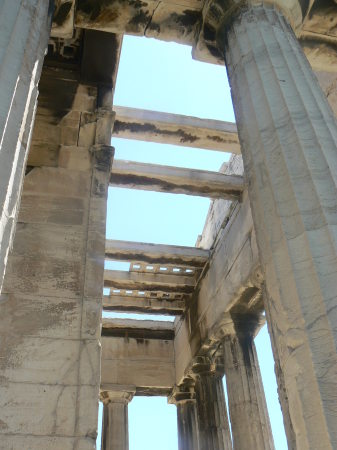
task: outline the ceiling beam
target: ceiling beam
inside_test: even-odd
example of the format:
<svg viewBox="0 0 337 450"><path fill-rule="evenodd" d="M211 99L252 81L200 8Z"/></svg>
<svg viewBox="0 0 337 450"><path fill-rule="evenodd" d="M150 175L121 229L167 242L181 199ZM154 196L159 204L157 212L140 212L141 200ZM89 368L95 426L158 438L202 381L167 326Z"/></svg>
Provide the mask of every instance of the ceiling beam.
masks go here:
<svg viewBox="0 0 337 450"><path fill-rule="evenodd" d="M193 292L195 284L195 277L193 276L176 275L166 274L141 273L113 270L104 270L104 287L111 287L117 289L157 291L161 291L185 293L189 293Z"/></svg>
<svg viewBox="0 0 337 450"><path fill-rule="evenodd" d="M153 264L167 264L181 266L185 266L197 268L203 268L209 257L209 251L193 247L178 246L158 244L136 242L116 240L106 240L105 258L110 260L143 262Z"/></svg>
<svg viewBox="0 0 337 450"><path fill-rule="evenodd" d="M241 152L236 123L205 119L175 114L117 106L113 106L116 113L113 131L113 136L120 138L132 139L160 143L172 144L180 146L191 147L220 151L239 154Z"/></svg>
<svg viewBox="0 0 337 450"><path fill-rule="evenodd" d="M114 295L103 296L103 309L107 311L126 312L135 313L160 314L165 315L180 315L184 312L185 306L185 302L182 300L162 300L145 297L122 297Z"/></svg>
<svg viewBox="0 0 337 450"><path fill-rule="evenodd" d="M108 319L104 318L102 322L102 336L107 337L122 337L127 336L131 338L154 339L172 340L174 337L174 323L169 321L136 320L130 319Z"/></svg>
<svg viewBox="0 0 337 450"><path fill-rule="evenodd" d="M114 160L112 167L110 181L110 185L132 189L137 189L180 194L199 196L211 198L234 199L239 199L244 188L243 176L237 175L228 175L223 173L176 167L157 165L121 160Z"/></svg>

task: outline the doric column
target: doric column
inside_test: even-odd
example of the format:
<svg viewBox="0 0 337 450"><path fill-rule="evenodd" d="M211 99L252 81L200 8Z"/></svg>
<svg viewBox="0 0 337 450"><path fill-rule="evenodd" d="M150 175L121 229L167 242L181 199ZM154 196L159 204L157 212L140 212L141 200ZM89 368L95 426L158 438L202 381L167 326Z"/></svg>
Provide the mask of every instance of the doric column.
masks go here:
<svg viewBox="0 0 337 450"><path fill-rule="evenodd" d="M229 409L233 440L233 445L235 450L249 450L253 449L266 450L274 450L274 445L263 388L259 366L254 342L252 337L248 336L244 337L239 337L235 335L229 335L224 338L223 343L223 350Z"/></svg>
<svg viewBox="0 0 337 450"><path fill-rule="evenodd" d="M293 32L282 13L270 6L248 6L231 9L232 17L228 17L228 1L222 3L225 18L218 28L218 42L224 52L231 88L258 245L268 293L270 314L279 350L280 365L289 402L289 412L296 439L296 449L336 449L337 435L337 363L337 330L337 128L335 117Z"/></svg>
<svg viewBox="0 0 337 450"><path fill-rule="evenodd" d="M101 400L103 403L103 416L102 439L101 450L129 450L128 419L128 404L132 399L135 392L130 390L126 391L120 390L118 391L105 391L101 393Z"/></svg>
<svg viewBox="0 0 337 450"><path fill-rule="evenodd" d="M196 405L196 397L193 385L192 384L176 387L168 399L168 402L172 404L176 404L177 408L178 441L178 446L179 450L201 450L199 443L199 428L198 415Z"/></svg>
<svg viewBox="0 0 337 450"><path fill-rule="evenodd" d="M199 417L200 441L200 446L201 450L231 450L232 446L228 418L226 406L222 379L223 375L223 368L203 360L199 361L194 365L193 370L195 378L195 385L198 413Z"/></svg>
<svg viewBox="0 0 337 450"><path fill-rule="evenodd" d="M44 0L5 0L0 2L0 293L10 246L13 237L23 180L25 166L35 113L39 79L50 30L52 6L53 2Z"/></svg>

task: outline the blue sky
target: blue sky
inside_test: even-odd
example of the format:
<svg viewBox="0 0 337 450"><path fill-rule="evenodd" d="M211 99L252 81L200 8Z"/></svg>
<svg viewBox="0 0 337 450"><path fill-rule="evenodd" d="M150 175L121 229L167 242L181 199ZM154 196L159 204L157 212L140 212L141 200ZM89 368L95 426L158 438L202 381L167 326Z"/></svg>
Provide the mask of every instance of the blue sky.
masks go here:
<svg viewBox="0 0 337 450"><path fill-rule="evenodd" d="M127 106L228 121L235 121L225 68L194 61L191 56L191 48L171 43L162 42L151 39L126 36L124 40L114 101L115 105ZM189 196L110 188L108 204L107 238L170 244L194 246L198 235L202 230L210 203L208 199ZM176 410L174 405L168 405L165 398L151 398L137 397L129 404L129 422L130 450L177 450ZM144 162L217 171L229 155L225 153L179 147L168 145L113 139L112 144L116 149L115 158ZM265 326L256 339L256 343L275 442L276 450L286 450L287 447L279 404L273 366L273 359L267 330Z"/></svg>

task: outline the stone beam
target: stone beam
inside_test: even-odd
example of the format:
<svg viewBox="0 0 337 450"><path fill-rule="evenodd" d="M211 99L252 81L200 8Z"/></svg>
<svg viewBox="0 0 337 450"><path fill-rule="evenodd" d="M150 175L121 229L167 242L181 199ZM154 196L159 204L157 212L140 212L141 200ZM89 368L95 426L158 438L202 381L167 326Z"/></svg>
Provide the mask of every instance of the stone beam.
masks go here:
<svg viewBox="0 0 337 450"><path fill-rule="evenodd" d="M202 119L194 117L168 113L117 106L113 106L116 113L116 119L114 123L113 136L120 138L130 139L169 144L188 147L193 147L240 154L240 146L235 123L208 119Z"/></svg>
<svg viewBox="0 0 337 450"><path fill-rule="evenodd" d="M151 339L142 339L131 337L126 338L122 337L106 337L102 336L101 382L101 390L115 390L117 386L128 384L134 386L136 391L140 393L145 392L150 395L167 393L173 387L175 378L174 355L173 340Z"/></svg>
<svg viewBox="0 0 337 450"><path fill-rule="evenodd" d="M142 273L122 271L112 270L104 270L104 287L112 287L118 289L122 289L156 291L161 290L161 291L190 293L194 290L195 282L195 278L191 276L164 274Z"/></svg>
<svg viewBox="0 0 337 450"><path fill-rule="evenodd" d="M153 299L149 297L123 297L116 295L111 295L109 296L103 296L103 309L106 311L113 311L154 314L173 315L181 315L185 308L185 302L182 300L160 300L156 298Z"/></svg>
<svg viewBox="0 0 337 450"><path fill-rule="evenodd" d="M146 190L169 193L172 193L214 198L239 199L244 188L244 184L242 176L234 175L227 175L222 173L192 169L142 163L131 161L115 160L111 171L110 186L125 187L123 188Z"/></svg>
<svg viewBox="0 0 337 450"><path fill-rule="evenodd" d="M174 336L174 323L169 321L136 320L130 319L108 319L104 318L102 326L102 336L116 337L120 337L124 336L138 338L172 340Z"/></svg>
<svg viewBox="0 0 337 450"><path fill-rule="evenodd" d="M146 2L135 2L132 0L128 0L121 2L102 0L95 0L93 3L86 0L77 0L75 23L77 28L97 29L108 32L151 37L155 37L162 40L178 42L187 45L193 45L201 16L202 2L199 0L177 0L173 3L169 1L150 0Z"/></svg>
<svg viewBox="0 0 337 450"><path fill-rule="evenodd" d="M157 244L126 241L114 240L106 240L106 260L134 261L155 264L168 264L180 266L186 266L200 268L204 266L208 259L209 255L209 251L193 247L178 246Z"/></svg>

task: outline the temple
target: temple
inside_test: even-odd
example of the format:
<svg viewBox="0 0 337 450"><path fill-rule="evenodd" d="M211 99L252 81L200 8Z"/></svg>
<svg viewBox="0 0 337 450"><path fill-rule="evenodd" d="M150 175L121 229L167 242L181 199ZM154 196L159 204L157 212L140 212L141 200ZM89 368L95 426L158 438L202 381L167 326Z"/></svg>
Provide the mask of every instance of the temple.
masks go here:
<svg viewBox="0 0 337 450"><path fill-rule="evenodd" d="M98 401L104 404L102 450L128 450L128 405L134 396L165 395L177 408L179 450L274 450L274 444L254 341L262 326L267 322L273 350L276 377L289 450L337 450L337 122L337 3L332 0L244 0L0 0L0 450L87 450L96 448ZM234 123L124 107L113 104L123 34L148 37L192 46L194 60L226 65L236 119ZM201 196L212 199L204 229L194 248L105 239L108 186ZM164 166L114 159L112 136L226 152L232 155L219 172ZM102 319L102 310L176 316L175 321ZM104 270L106 260L130 262L130 271ZM228 410L221 378L226 375ZM207 78L199 89L208 90Z"/></svg>

